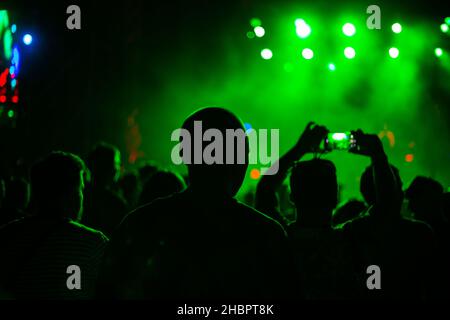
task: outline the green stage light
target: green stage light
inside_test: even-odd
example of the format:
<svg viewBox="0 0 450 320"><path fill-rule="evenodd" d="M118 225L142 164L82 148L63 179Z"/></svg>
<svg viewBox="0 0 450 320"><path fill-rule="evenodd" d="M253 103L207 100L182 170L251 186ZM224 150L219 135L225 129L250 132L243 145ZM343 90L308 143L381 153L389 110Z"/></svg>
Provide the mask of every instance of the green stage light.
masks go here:
<svg viewBox="0 0 450 320"><path fill-rule="evenodd" d="M259 26L257 27L255 27L254 30L255 35L260 38L264 36L265 34L265 29L263 27Z"/></svg>
<svg viewBox="0 0 450 320"><path fill-rule="evenodd" d="M345 35L350 37L354 35L356 32L355 26L354 25L350 23L345 23L342 29L342 30Z"/></svg>
<svg viewBox="0 0 450 320"><path fill-rule="evenodd" d="M351 59L353 59L355 57L356 53L354 49L355 48L350 47L346 47L344 50L344 54L346 58Z"/></svg>
<svg viewBox="0 0 450 320"><path fill-rule="evenodd" d="M9 118L13 118L14 116L14 111L13 110L9 110L7 114L7 115Z"/></svg>
<svg viewBox="0 0 450 320"><path fill-rule="evenodd" d="M447 33L449 29L449 26L446 24L441 24L441 25L440 27L442 32Z"/></svg>
<svg viewBox="0 0 450 320"><path fill-rule="evenodd" d="M264 60L268 60L272 58L273 56L273 54L271 50L266 48L261 51L261 56Z"/></svg>
<svg viewBox="0 0 450 320"><path fill-rule="evenodd" d="M443 54L443 50L440 48L436 48L435 50L435 54L437 57L441 57Z"/></svg>
<svg viewBox="0 0 450 320"><path fill-rule="evenodd" d="M445 23L448 25L450 25L450 17L446 17L445 19Z"/></svg>
<svg viewBox="0 0 450 320"><path fill-rule="evenodd" d="M396 59L399 55L399 50L396 48L394 47L389 49L389 54L391 58Z"/></svg>
<svg viewBox="0 0 450 320"><path fill-rule="evenodd" d="M331 71L335 71L336 69L335 65L333 63L329 63L331 64L328 64L328 69Z"/></svg>
<svg viewBox="0 0 450 320"><path fill-rule="evenodd" d="M392 26L392 30L393 32L398 34L399 33L402 31L402 27L401 24L397 23L394 23Z"/></svg>
<svg viewBox="0 0 450 320"><path fill-rule="evenodd" d="M311 49L307 48L306 48L302 50L302 54L303 58L306 58L304 59L309 60L313 58L314 54L314 53Z"/></svg>
<svg viewBox="0 0 450 320"><path fill-rule="evenodd" d="M301 38L305 38L309 36L311 32L311 27L302 19L296 19L295 21L296 31L297 35Z"/></svg>
<svg viewBox="0 0 450 320"><path fill-rule="evenodd" d="M254 28L260 26L261 26L262 23L260 19L258 18L252 18L250 21L250 25Z"/></svg>
<svg viewBox="0 0 450 320"><path fill-rule="evenodd" d="M253 31L249 31L250 32L247 32L246 36L248 37L246 38L253 39L255 37L255 33Z"/></svg>

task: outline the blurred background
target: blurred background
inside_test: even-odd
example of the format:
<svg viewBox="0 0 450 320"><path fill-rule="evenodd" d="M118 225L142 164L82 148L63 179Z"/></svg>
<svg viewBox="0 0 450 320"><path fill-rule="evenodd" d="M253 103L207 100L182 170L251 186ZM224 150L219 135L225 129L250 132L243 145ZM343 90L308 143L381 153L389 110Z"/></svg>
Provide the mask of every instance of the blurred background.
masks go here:
<svg viewBox="0 0 450 320"><path fill-rule="evenodd" d="M360 128L380 135L392 163L398 167L406 185L418 174L438 179L448 189L450 182L449 102L450 84L449 35L450 13L443 2L377 1L381 11L381 30L371 30L366 27L368 1L271 1L265 0L211 1L146 1L142 0L116 1L14 1L0 2L0 149L2 170L15 170L56 148L85 156L98 141L107 141L120 147L125 170L149 160L184 174L186 168L172 165L170 155L175 143L170 140L172 131L180 127L185 117L198 108L206 106L221 106L236 112L248 128L280 129L280 154L295 143L307 123L312 120L325 125L334 133ZM368 163L367 159L344 152L332 152L325 157L336 162L343 198L357 197L359 193L359 177ZM76 3L81 9L81 30L68 30L66 7ZM257 166L250 166L241 196L256 185L259 177Z"/></svg>

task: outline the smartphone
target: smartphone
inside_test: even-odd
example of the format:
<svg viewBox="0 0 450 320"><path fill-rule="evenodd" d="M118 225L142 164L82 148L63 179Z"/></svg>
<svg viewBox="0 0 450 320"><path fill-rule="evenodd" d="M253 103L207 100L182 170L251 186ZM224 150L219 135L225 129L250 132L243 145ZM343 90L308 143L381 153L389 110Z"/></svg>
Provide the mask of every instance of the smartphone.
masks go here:
<svg viewBox="0 0 450 320"><path fill-rule="evenodd" d="M356 140L354 136L351 132L336 132L334 133L328 133L325 139L324 144L324 148L326 151L339 150L343 150L348 151L353 149L357 147L357 145Z"/></svg>

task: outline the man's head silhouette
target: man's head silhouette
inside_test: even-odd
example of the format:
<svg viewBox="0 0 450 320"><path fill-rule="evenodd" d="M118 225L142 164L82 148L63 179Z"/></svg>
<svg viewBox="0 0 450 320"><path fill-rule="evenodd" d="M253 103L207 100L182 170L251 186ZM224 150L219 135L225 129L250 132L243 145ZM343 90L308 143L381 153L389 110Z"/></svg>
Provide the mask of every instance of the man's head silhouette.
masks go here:
<svg viewBox="0 0 450 320"><path fill-rule="evenodd" d="M94 186L99 187L109 187L118 180L120 174L121 160L120 156L120 152L115 146L102 142L95 146L88 156L87 163L88 167L91 172Z"/></svg>
<svg viewBox="0 0 450 320"><path fill-rule="evenodd" d="M77 156L73 154L58 151L50 153L49 155L32 166L30 175L31 185L31 197L33 206L37 214L42 216L61 217L68 218L79 221L82 215L83 193L84 184L83 175L85 168L84 162Z"/></svg>
<svg viewBox="0 0 450 320"><path fill-rule="evenodd" d="M235 138L234 145L234 150L227 150L225 138L227 129L238 130L245 132L244 126L238 117L226 109L215 107L208 107L195 112L188 117L183 124L182 128L188 131L193 138L191 139L190 154L193 159L196 152L202 152L202 155L197 155L203 157L203 153L210 142L204 142L201 149L194 148L194 126L196 121L201 121L203 133L209 129L215 129L219 131L223 138L221 147L223 163L205 164L207 163L195 164L193 160L188 166L189 178L191 188L210 195L218 196L233 197L238 191L243 183L248 165L248 141L245 137L245 154L241 156L242 149L238 148L238 142ZM234 163L228 163L224 160L231 156L231 152L233 152ZM243 164L238 163L238 157L244 157L245 160Z"/></svg>
<svg viewBox="0 0 450 320"><path fill-rule="evenodd" d="M443 186L437 181L431 178L422 176L416 176L404 194L408 200L408 208L414 213L414 217L419 220L430 222L437 219L442 219L441 212L441 208L442 196L444 192Z"/></svg>
<svg viewBox="0 0 450 320"><path fill-rule="evenodd" d="M376 191L374 178L373 165L367 167L363 173L360 180L360 191L366 203L370 206L374 205L376 202ZM399 171L394 165L390 165L391 170L394 176L396 181L399 194L402 195L399 199L399 204L400 206L403 200L402 181L400 176Z"/></svg>
<svg viewBox="0 0 450 320"><path fill-rule="evenodd" d="M314 159L309 161L303 161L299 162L293 167L290 179L291 193L291 200L295 203L298 213L297 219L300 225L305 224L312 226L331 226L331 220L333 209L337 206L338 200L338 186L336 174L336 169L333 163L328 160L318 159Z"/></svg>

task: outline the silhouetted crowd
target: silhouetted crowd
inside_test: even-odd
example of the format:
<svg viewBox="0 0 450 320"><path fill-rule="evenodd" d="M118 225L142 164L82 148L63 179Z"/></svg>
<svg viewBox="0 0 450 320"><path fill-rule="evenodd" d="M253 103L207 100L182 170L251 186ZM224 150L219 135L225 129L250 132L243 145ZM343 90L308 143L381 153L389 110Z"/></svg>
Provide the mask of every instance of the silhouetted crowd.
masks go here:
<svg viewBox="0 0 450 320"><path fill-rule="evenodd" d="M363 201L353 199L339 205L339 184L334 163L321 157L320 145L329 131L324 126L309 123L294 146L278 160L276 174L262 176L254 193L246 196L246 204L234 199L245 178L248 164L188 164L188 176L184 177L152 164L144 164L135 172L122 172L121 154L115 146L99 143L84 160L74 154L56 151L35 162L26 174L1 177L0 185L0 299L139 299L228 298L297 300L376 299L412 299L429 300L449 298L450 242L449 194L438 181L422 176L416 177L408 187L403 186L399 170L390 163L378 136L358 130L354 132L358 147L353 154L370 158L371 164L361 175L360 188ZM219 108L206 108L195 112L186 119L181 128L193 133L195 121L201 121L204 129L214 128L224 133L226 129L243 129L242 123L232 112ZM79 285L73 277L73 268L79 271ZM308 153L314 154L313 160L301 160ZM296 210L289 210L288 201Z"/></svg>

